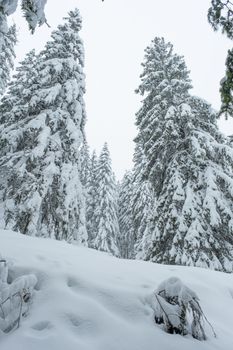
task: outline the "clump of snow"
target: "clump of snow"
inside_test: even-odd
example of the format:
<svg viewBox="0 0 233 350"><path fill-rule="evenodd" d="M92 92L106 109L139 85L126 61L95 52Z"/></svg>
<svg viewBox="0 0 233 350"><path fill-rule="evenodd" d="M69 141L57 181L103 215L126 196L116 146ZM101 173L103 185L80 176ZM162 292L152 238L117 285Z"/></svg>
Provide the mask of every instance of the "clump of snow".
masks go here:
<svg viewBox="0 0 233 350"><path fill-rule="evenodd" d="M233 275L200 268L179 266L169 266L140 261L118 259L105 253L86 248L68 244L64 242L26 236L14 232L0 230L0 255L12 263L13 269L9 264L9 273L12 279L26 274L34 274L37 278L33 300L28 316L22 320L20 328L8 334L0 334L0 350L49 350L53 349L62 350L159 350L232 350L233 328L233 301L231 293L233 284ZM217 337L213 337L212 331L207 329L207 341L200 342L189 335L183 337L177 334L173 335L165 333L154 321L156 300L153 292L163 280L175 275L183 281L188 288L197 294L204 312L215 329Z"/></svg>
<svg viewBox="0 0 233 350"><path fill-rule="evenodd" d="M199 300L196 293L182 283L180 279L176 277L171 277L160 284L156 292L159 294L165 294L166 298L173 298L177 297L179 301L182 301L186 303L190 302L193 298Z"/></svg>

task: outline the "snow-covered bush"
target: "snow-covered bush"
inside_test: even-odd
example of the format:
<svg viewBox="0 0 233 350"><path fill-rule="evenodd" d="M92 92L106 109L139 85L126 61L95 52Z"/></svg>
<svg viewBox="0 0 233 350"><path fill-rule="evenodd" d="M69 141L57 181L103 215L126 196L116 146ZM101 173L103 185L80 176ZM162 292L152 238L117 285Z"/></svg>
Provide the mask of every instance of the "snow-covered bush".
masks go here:
<svg viewBox="0 0 233 350"><path fill-rule="evenodd" d="M184 335L191 334L195 338L199 340L206 340L207 338L204 326L206 321L213 330L213 329L204 314L199 303L199 299L195 292L183 284L179 278L175 277L171 277L160 284L155 293L156 302L155 307L155 322L158 324L163 324L165 331L172 334L174 333ZM213 332L215 336L214 330Z"/></svg>
<svg viewBox="0 0 233 350"><path fill-rule="evenodd" d="M0 331L7 333L14 329L19 327L20 321L22 316L26 316L28 312L29 306L32 296L33 290L37 282L36 276L32 274L28 275L20 276L10 283L8 283L8 264L6 260L2 259L0 255Z"/></svg>

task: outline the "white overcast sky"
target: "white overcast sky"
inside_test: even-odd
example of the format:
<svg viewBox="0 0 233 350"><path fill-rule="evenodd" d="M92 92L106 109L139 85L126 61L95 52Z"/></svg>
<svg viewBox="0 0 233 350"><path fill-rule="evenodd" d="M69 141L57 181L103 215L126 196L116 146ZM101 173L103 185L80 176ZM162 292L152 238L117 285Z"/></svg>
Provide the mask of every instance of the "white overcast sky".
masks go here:
<svg viewBox="0 0 233 350"><path fill-rule="evenodd" d="M139 83L139 77L145 48L155 36L162 36L173 43L175 52L184 55L187 65L190 70L194 88L192 93L207 100L216 108L220 106L219 91L219 82L224 74L225 69L224 65L227 51L232 46L231 42L219 33L214 33L207 20L207 11L210 5L210 0L107 0L103 2L99 0L47 0L46 11L47 19L51 29L46 26L37 29L34 35L29 34L25 22L21 16L20 11L12 17L18 28L17 61L22 60L26 52L34 48L38 50L42 49L45 43L49 39L50 31L56 28L68 11L76 7L80 9L83 19L83 28L81 34L84 41L86 58L85 65L87 92L85 97L88 121L86 127L87 138L91 149L96 149L98 153L104 142L108 142L113 162L113 167L119 179L123 175L124 171L132 167L132 159L134 147L133 139L136 134L134 123L135 119L135 114L139 107L141 98L133 93ZM221 123L221 130L229 134L233 134L233 120Z"/></svg>

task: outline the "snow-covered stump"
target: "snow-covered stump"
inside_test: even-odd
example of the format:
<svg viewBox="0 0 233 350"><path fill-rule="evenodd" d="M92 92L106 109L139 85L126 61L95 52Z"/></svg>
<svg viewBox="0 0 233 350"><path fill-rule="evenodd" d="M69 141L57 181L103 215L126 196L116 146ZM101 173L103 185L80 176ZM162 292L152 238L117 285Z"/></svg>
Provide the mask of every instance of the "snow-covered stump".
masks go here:
<svg viewBox="0 0 233 350"><path fill-rule="evenodd" d="M199 303L199 299L195 292L182 283L180 279L176 277L171 277L160 284L155 293L156 304L155 305L155 322L158 324L163 324L165 331L171 334L179 334L183 335L191 334L193 338L200 340L206 340L207 336L205 330L205 323L209 324L215 337L216 335L211 325L208 321L203 312Z"/></svg>
<svg viewBox="0 0 233 350"><path fill-rule="evenodd" d="M15 279L12 283L8 283L8 262L0 257L0 332L8 333L12 330L20 325L20 321L22 316L26 316L28 312L30 302L32 299L33 290L37 282L36 276L32 274L28 275L21 276Z"/></svg>

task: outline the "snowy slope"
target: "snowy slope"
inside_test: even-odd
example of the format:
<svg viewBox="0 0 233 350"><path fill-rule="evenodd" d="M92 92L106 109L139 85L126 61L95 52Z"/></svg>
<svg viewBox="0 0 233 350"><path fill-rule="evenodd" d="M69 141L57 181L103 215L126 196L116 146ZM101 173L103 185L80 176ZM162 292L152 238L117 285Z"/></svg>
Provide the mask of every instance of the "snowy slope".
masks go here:
<svg viewBox="0 0 233 350"><path fill-rule="evenodd" d="M46 239L34 238L3 230L0 233L0 249L1 255L12 261L17 275L28 273L35 273L39 281L37 285L29 316L23 320L19 329L9 335L0 335L0 350L6 350L114 350L197 350L233 350L233 275L198 268L158 265L151 263L139 261L120 260L103 253L57 241ZM159 283L170 276L177 276L197 293L204 311L217 333L217 338L214 338L210 330L206 330L209 336L207 341L200 342L188 336L172 335L166 333L155 324L153 318L153 291Z"/></svg>

